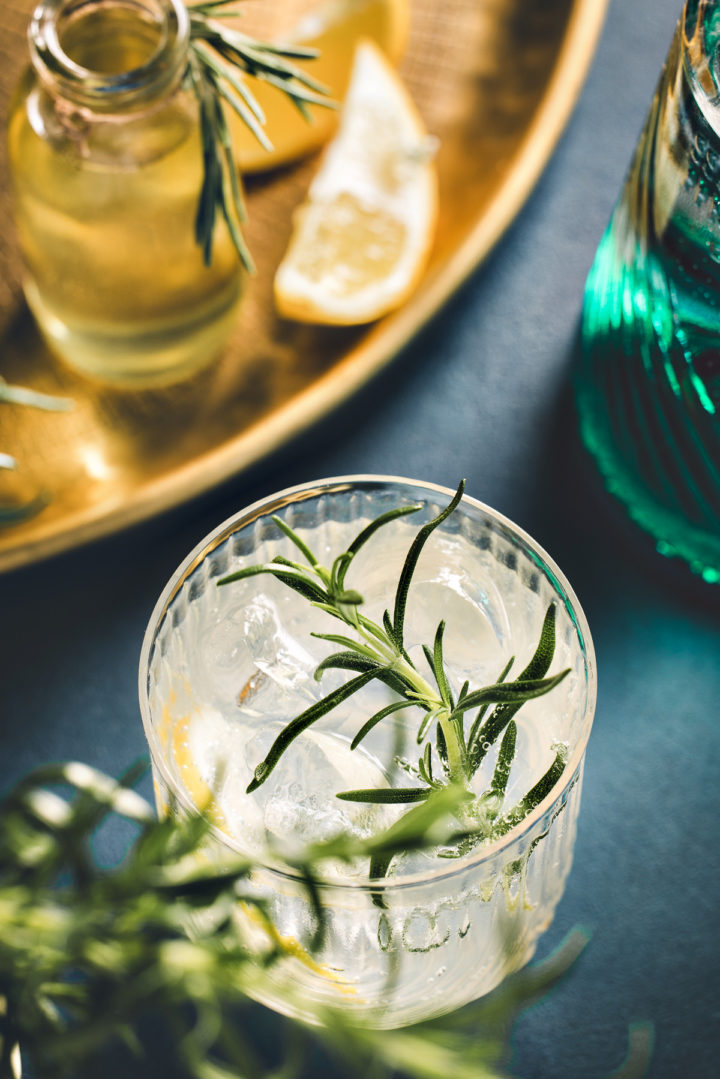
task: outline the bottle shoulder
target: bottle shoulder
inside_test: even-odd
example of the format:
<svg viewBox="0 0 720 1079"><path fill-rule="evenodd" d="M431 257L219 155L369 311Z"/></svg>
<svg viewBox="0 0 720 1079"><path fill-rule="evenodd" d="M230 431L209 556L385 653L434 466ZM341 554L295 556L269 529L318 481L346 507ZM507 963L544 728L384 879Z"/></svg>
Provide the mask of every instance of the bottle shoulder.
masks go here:
<svg viewBox="0 0 720 1079"><path fill-rule="evenodd" d="M11 169L26 172L33 169L38 157L56 157L70 167L122 171L133 171L153 165L199 141L199 119L196 99L191 92L179 87L173 94L145 109L116 113L93 113L47 91L32 68L28 68L22 75L12 99L8 122L8 141Z"/></svg>

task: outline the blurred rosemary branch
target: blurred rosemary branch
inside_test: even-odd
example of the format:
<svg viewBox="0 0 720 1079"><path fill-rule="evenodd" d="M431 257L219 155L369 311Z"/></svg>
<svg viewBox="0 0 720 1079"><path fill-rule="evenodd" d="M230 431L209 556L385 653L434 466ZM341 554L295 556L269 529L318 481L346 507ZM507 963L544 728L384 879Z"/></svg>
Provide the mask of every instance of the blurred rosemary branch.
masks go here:
<svg viewBox="0 0 720 1079"><path fill-rule="evenodd" d="M137 1030L149 1014L166 1025L168 1054L163 1073L198 1079L281 1078L300 1076L307 1053L318 1046L339 1063L343 1073L385 1079L398 1074L430 1079L501 1079L509 1057L508 1040L514 1018L560 979L587 942L584 934L575 930L551 958L508 978L493 994L458 1013L401 1030L379 1031L354 1024L348 1013L316 1007L317 1028L287 1021L286 1058L278 1065L264 1065L242 1020L242 1010L252 1006L248 994L260 993L274 963L285 954L281 940L257 962L234 932L232 911L242 901L264 915L264 905L246 885L253 863L242 858L220 870L198 856L209 828L203 817L157 820L149 804L130 787L139 770L120 783L84 765L74 763L43 768L27 776L6 796L0 817L0 1079L16 1079L20 1052L36 1079L97 1079L109 1052L125 1047L137 1076L158 1074L148 1062ZM316 905L317 933L322 933L323 913L315 884L325 858L372 856L388 838L370 841L341 837L311 847L296 864ZM95 831L109 817L130 822L134 832L122 862L110 869L98 865L91 846ZM640 1079L650 1056L649 1030L631 1028L629 1054L614 1079ZM412 840L420 845L429 839L419 834ZM303 1009L314 1006L303 996Z"/></svg>
<svg viewBox="0 0 720 1079"><path fill-rule="evenodd" d="M32 407L47 411L58 412L71 410L74 406L71 399L40 393L27 387L10 384L0 376L0 403L13 404ZM29 501L16 505L0 504L0 524L12 524L33 515L43 509L47 502L45 497L39 495ZM13 470L17 468L17 460L11 455L0 451L0 469Z"/></svg>

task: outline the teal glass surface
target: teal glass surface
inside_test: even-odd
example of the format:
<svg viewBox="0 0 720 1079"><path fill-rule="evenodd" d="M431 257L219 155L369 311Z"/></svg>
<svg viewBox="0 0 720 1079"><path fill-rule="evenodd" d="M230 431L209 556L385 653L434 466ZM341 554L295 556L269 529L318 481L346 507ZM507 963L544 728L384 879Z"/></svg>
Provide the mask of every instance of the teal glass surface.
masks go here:
<svg viewBox="0 0 720 1079"><path fill-rule="evenodd" d="M598 249L586 284L582 325L582 354L575 384L582 440L595 458L609 490L624 502L635 522L652 534L661 554L679 556L708 581L720 584L720 54L720 4L715 0L688 0L677 30L621 195Z"/></svg>

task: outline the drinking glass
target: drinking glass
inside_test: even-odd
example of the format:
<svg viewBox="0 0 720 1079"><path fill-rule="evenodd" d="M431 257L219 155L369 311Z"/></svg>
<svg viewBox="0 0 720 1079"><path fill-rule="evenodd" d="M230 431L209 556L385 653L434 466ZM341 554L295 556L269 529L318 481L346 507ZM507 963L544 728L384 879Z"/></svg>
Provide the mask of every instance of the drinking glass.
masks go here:
<svg viewBox="0 0 720 1079"><path fill-rule="evenodd" d="M392 782L396 755L411 751L402 722L395 716L378 724L357 750L350 751L351 738L372 711L359 694L348 708L331 712L297 739L262 786L248 796L244 788L277 731L322 693L313 678L314 667L332 647L309 633L339 625L267 574L216 587L219 579L243 567L298 553L273 519L276 514L328 565L369 521L396 506L414 504L422 509L382 527L354 558L346 584L361 591L368 617L380 617L391 599L406 552L419 527L447 505L453 493L432 484L392 477L354 476L320 481L285 490L250 506L219 526L185 559L160 596L144 640L140 669L140 698L160 812L188 813L204 806L212 822L205 855L220 867L234 854L251 855L256 863L249 884L262 899L287 956L270 968L256 997L280 1012L311 1020L318 1006L350 1008L368 1024L389 1029L453 1010L484 994L529 960L560 899L572 860L586 746L593 718L596 689L594 651L585 617L563 573L526 532L468 495L428 540L417 565L408 598L404 637L411 657L444 618L446 662L451 679L476 686L496 682L505 661L515 654L519 670L534 652L549 604L556 607L556 650L551 670L570 669L551 693L526 703L518 714L518 768L543 775L559 743L567 749L567 763L558 781L524 819L499 838L452 858L444 848L400 857L383 880L369 880L366 866L327 865L319 891L326 916L325 940L313 951L314 911L302 879L282 857L307 841L327 839L343 830L368 834L367 808L337 800L337 790ZM237 931L252 935L248 912L238 904ZM398 807L372 807L380 816Z"/></svg>
<svg viewBox="0 0 720 1079"><path fill-rule="evenodd" d="M625 184L599 248L586 284L582 328L582 357L576 383L581 436L598 464L610 492L622 500L633 519L653 536L661 554L681 557L708 582L720 582L720 7L716 0L687 0Z"/></svg>

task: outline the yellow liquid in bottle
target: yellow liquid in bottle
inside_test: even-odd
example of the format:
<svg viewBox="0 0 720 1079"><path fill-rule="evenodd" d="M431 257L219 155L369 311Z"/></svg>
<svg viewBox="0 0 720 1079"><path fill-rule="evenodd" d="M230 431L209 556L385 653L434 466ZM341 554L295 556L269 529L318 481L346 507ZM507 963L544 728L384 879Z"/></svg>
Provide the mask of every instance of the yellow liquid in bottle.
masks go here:
<svg viewBox="0 0 720 1079"><path fill-rule="evenodd" d="M59 110L30 74L9 123L9 146L14 175L16 224L27 267L26 298L52 348L73 367L104 380L140 384L167 381L198 368L218 352L233 325L242 276L237 255L221 223L215 230L212 265L206 268L193 230L202 176L202 156L195 98L184 90L144 111L116 116L84 117L77 109ZM71 58L94 72L117 73L132 69L153 55L155 31L120 8L82 19L62 43Z"/></svg>

